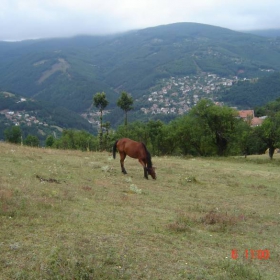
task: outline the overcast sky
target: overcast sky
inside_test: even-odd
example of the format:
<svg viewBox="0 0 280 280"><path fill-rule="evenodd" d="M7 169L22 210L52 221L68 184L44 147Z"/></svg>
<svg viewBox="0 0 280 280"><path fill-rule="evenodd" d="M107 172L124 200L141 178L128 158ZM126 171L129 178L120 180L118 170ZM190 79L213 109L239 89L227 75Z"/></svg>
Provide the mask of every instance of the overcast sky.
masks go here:
<svg viewBox="0 0 280 280"><path fill-rule="evenodd" d="M88 34L92 35L113 33L179 22L192 22L208 24L236 30L269 29L276 28L280 28L280 0L217 0L0 0L0 40L14 40L33 39L51 37L65 37L83 34Z"/></svg>

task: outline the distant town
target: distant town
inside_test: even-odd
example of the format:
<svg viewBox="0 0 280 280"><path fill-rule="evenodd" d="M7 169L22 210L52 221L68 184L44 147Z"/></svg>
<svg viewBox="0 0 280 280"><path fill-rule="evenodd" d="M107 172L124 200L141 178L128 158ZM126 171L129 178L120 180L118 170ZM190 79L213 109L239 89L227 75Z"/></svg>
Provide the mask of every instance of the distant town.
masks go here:
<svg viewBox="0 0 280 280"><path fill-rule="evenodd" d="M144 95L143 98L136 100L136 102L143 102L145 99L149 102L150 106L141 108L141 111L145 114L175 114L182 115L188 111L202 98L206 98L215 101L218 91L223 87L229 87L238 80L237 76L230 78L222 78L215 74L208 73L204 73L200 76L187 76L179 78L173 77L169 79L163 79L159 85L147 95Z"/></svg>
<svg viewBox="0 0 280 280"><path fill-rule="evenodd" d="M205 98L210 99L218 105L224 105L216 101L219 90L226 87L231 87L234 83L238 81L238 77L234 76L230 78L224 78L212 73L203 73L199 76L195 76L173 77L159 81L157 85L151 88L147 94L133 101L136 104L146 104L142 107L140 109L143 114L151 115L162 114L169 114L182 115L189 111L200 99ZM36 118L36 113L34 112L16 111L2 110L0 114L4 115L10 122L17 126L23 123L29 126L35 125L44 126L49 126L49 124ZM99 112L93 109L89 112L86 112L80 115L89 121L94 126L99 126L100 122ZM110 114L110 110L104 110L103 115ZM16 102L26 102L25 97ZM9 94L7 93L7 98Z"/></svg>
<svg viewBox="0 0 280 280"><path fill-rule="evenodd" d="M21 122L22 123L26 124L27 126L31 126L32 124L39 125L47 126L49 125L45 122L39 121L36 117L35 115L31 115L32 112L25 113L25 111L11 111L7 109L0 111L0 114L4 115L6 118L8 120L14 124L15 126L19 126ZM21 99L16 102L18 103L22 102L26 102L26 98L19 98ZM8 97L12 94L8 93L5 93L4 91L4 95L6 94L7 98Z"/></svg>

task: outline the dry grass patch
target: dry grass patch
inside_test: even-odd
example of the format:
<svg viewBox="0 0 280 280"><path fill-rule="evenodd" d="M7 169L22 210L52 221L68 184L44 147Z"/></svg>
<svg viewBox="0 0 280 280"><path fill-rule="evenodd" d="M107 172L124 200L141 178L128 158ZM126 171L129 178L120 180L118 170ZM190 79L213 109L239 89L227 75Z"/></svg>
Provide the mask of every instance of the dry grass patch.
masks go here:
<svg viewBox="0 0 280 280"><path fill-rule="evenodd" d="M184 232L190 232L192 231L194 226L198 223L198 218L185 212L180 212L182 211L178 212L175 222L170 223L167 225L167 229L171 230L171 231L179 233Z"/></svg>
<svg viewBox="0 0 280 280"><path fill-rule="evenodd" d="M220 232L224 232L230 230L230 228L237 226L238 223L245 220L244 214L239 216L228 214L227 212L223 212L215 210L206 211L199 208L191 208L199 213L194 213L193 211L189 212L185 212L179 211L175 221L167 225L167 229L178 233L183 232L187 232L194 231L200 229L205 225L207 230L212 231Z"/></svg>
<svg viewBox="0 0 280 280"><path fill-rule="evenodd" d="M235 216L231 216L227 213L221 213L214 210L212 210L208 213L201 219L203 223L210 225L219 224L230 225L234 225L237 223L237 219Z"/></svg>
<svg viewBox="0 0 280 280"><path fill-rule="evenodd" d="M243 220L242 215L240 215L240 219L239 220L236 216L228 214L227 212L218 212L214 210L211 210L211 211L201 218L201 222L207 225L209 225L211 226L210 230L213 231L220 231L225 232L223 231L229 230L229 228L237 225L238 221Z"/></svg>

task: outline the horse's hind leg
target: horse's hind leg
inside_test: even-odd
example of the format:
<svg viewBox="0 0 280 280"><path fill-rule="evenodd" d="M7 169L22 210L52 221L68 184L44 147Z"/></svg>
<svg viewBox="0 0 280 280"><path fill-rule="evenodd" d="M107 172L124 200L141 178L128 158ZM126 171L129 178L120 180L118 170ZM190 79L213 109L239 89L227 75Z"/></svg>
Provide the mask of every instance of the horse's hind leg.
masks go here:
<svg viewBox="0 0 280 280"><path fill-rule="evenodd" d="M124 167L124 161L126 157L126 154L124 153L120 153L120 158L121 170L123 174L127 174L127 173Z"/></svg>

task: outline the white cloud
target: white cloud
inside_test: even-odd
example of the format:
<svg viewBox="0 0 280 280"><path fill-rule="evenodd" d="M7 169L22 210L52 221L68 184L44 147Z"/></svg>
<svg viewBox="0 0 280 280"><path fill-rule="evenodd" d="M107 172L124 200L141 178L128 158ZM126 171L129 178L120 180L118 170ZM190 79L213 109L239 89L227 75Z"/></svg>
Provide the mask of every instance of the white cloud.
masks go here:
<svg viewBox="0 0 280 280"><path fill-rule="evenodd" d="M180 22L196 22L220 26L236 30L240 30L274 28L280 28L279 14L280 4L278 0L257 1L249 0L238 1L234 0L198 0L194 1L180 0L84 0L75 1L67 0L1 0L0 5L0 40L7 39L12 40L34 38L66 36L70 36L80 34L95 34L110 33L171 23Z"/></svg>

